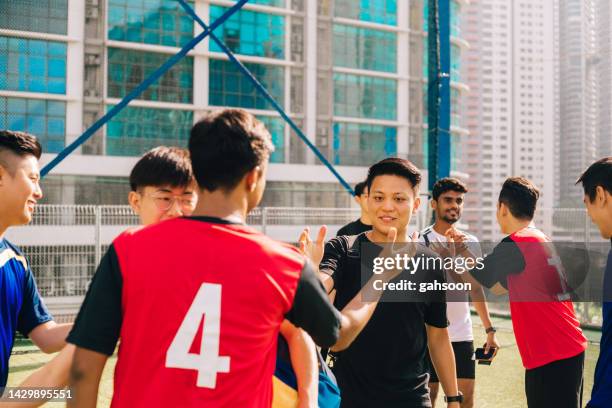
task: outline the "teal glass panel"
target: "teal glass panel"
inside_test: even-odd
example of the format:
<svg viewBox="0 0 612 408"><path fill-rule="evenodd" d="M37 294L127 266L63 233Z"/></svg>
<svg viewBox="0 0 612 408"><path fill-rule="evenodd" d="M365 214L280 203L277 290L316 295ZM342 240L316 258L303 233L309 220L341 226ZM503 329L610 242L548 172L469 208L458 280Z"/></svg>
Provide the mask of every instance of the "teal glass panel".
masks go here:
<svg viewBox="0 0 612 408"><path fill-rule="evenodd" d="M451 29L451 36L457 37L461 37L461 7L457 0L452 0L450 6L451 4L451 13L450 17Z"/></svg>
<svg viewBox="0 0 612 408"><path fill-rule="evenodd" d="M284 7L285 5L285 0L250 0L248 4L257 4L275 7Z"/></svg>
<svg viewBox="0 0 612 408"><path fill-rule="evenodd" d="M230 61L222 60L209 60L209 105L228 106L259 109L271 109L271 105L267 102L244 75ZM284 67L251 63L245 63L245 65L282 107L284 103Z"/></svg>
<svg viewBox="0 0 612 408"><path fill-rule="evenodd" d="M127 106L107 124L106 154L114 156L139 156L154 147L162 145L186 147L193 121L193 112L189 111L135 107Z"/></svg>
<svg viewBox="0 0 612 408"><path fill-rule="evenodd" d="M451 87L451 125L456 126L461 126L460 116L461 108L461 94L459 90Z"/></svg>
<svg viewBox="0 0 612 408"><path fill-rule="evenodd" d="M108 96L122 98L139 85L168 59L171 55L115 48L108 48ZM193 94L193 57L184 57L177 63L158 80L151 85L140 95L139 99L158 101L186 103L191 103Z"/></svg>
<svg viewBox="0 0 612 408"><path fill-rule="evenodd" d="M378 125L346 123L336 122L333 126L333 156L332 160L335 165L368 166L387 157L397 155L397 128Z"/></svg>
<svg viewBox="0 0 612 408"><path fill-rule="evenodd" d="M461 78L461 47L455 44L451 44L451 80L459 82Z"/></svg>
<svg viewBox="0 0 612 408"><path fill-rule="evenodd" d="M285 123L283 119L279 117L261 116L256 117L265 125L269 132L270 132L275 149L270 158L270 162L275 163L283 163L285 160L285 136L284 132L285 128Z"/></svg>
<svg viewBox="0 0 612 408"><path fill-rule="evenodd" d="M65 142L65 128L66 106L65 102L33 99L15 98L0 97L0 129L7 129L31 133L37 137L43 148L43 153L58 153L64 148Z"/></svg>
<svg viewBox="0 0 612 408"><path fill-rule="evenodd" d="M241 10L230 17L215 33L223 43L235 53L239 54L284 59L284 47L285 17L276 15L246 10ZM218 6L210 6L210 21L216 20L229 9ZM210 41L210 51L223 52L214 41Z"/></svg>
<svg viewBox="0 0 612 408"><path fill-rule="evenodd" d="M334 4L334 13L336 17L341 17L370 22L391 25L397 25L397 0L336 0Z"/></svg>
<svg viewBox="0 0 612 408"><path fill-rule="evenodd" d="M337 73L334 76L334 115L349 117L382 119L395 120L397 116L397 81L392 79Z"/></svg>
<svg viewBox="0 0 612 408"><path fill-rule="evenodd" d="M63 35L67 35L67 22L68 0L2 0L0 3L0 28L33 32L39 32Z"/></svg>
<svg viewBox="0 0 612 408"><path fill-rule="evenodd" d="M423 60L423 66L422 64L423 72L423 78L427 79L428 77L429 64L428 61L429 57L428 46L428 38L424 36L423 41L423 48L422 48L424 51L422 56Z"/></svg>
<svg viewBox="0 0 612 408"><path fill-rule="evenodd" d="M333 51L334 65L342 67L390 72L397 72L397 34L390 32L346 25L338 24L334 24L333 33Z"/></svg>
<svg viewBox="0 0 612 408"><path fill-rule="evenodd" d="M423 128L423 168L429 169L429 132L427 128Z"/></svg>
<svg viewBox="0 0 612 408"><path fill-rule="evenodd" d="M66 94L66 53L67 47L65 43L0 36L0 89L7 90L36 92L60 94Z"/></svg>
<svg viewBox="0 0 612 408"><path fill-rule="evenodd" d="M108 0L108 38L113 40L181 47L191 40L194 36L194 24L192 19L182 8L177 0ZM189 3L193 8L193 0Z"/></svg>
<svg viewBox="0 0 612 408"><path fill-rule="evenodd" d="M451 171L461 171L461 158L462 154L461 141L461 137L453 134L450 138L451 144Z"/></svg>

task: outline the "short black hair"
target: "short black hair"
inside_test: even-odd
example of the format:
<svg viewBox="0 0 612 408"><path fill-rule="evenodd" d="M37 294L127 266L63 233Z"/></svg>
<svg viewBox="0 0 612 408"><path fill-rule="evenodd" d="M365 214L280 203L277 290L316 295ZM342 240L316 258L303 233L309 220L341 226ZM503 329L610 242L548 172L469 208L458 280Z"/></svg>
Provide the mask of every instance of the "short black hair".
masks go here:
<svg viewBox="0 0 612 408"><path fill-rule="evenodd" d="M152 186L162 186L166 185L174 187L187 187L193 180L193 174L189 157L189 152L185 149L174 147L159 146L147 152L141 157L133 168L130 174L129 179L130 186L132 191L136 191L143 187Z"/></svg>
<svg viewBox="0 0 612 408"><path fill-rule="evenodd" d="M357 183L354 188L355 196L360 196L365 193L364 192L367 186L366 181L362 181L362 182Z"/></svg>
<svg viewBox="0 0 612 408"><path fill-rule="evenodd" d="M226 109L209 114L193 126L189 141L189 148L195 178L200 188L210 191L220 190L229 191L234 188L247 173L266 161L274 149L270 134L263 124L251 114L241 109Z"/></svg>
<svg viewBox="0 0 612 408"><path fill-rule="evenodd" d="M452 191L460 193L467 193L468 191L467 186L463 182L456 178L449 177L445 177L436 181L432 189L432 198L437 201L440 196L444 193L448 191Z"/></svg>
<svg viewBox="0 0 612 408"><path fill-rule="evenodd" d="M42 152L42 147L35 136L24 132L7 130L0 130L0 152L5 151L9 151L16 155L20 156L33 155L36 159L40 159Z"/></svg>
<svg viewBox="0 0 612 408"><path fill-rule="evenodd" d="M588 195L590 203L594 201L596 197L596 188L600 186L612 195L612 156L609 157L605 157L595 162L586 170L582 174L576 182L575 184L582 183L584 190L584 194Z"/></svg>
<svg viewBox="0 0 612 408"><path fill-rule="evenodd" d="M515 218L523 220L532 220L534 216L537 203L540 193L537 187L528 179L521 177L509 177L504 183L500 192L498 202L506 205L509 209L511 213Z"/></svg>
<svg viewBox="0 0 612 408"><path fill-rule="evenodd" d="M373 181L376 177L384 175L395 175L404 178L410 182L414 190L416 191L421 181L421 174L419 169L411 162L405 159L394 157L384 159L373 165L369 168L366 182L369 192Z"/></svg>

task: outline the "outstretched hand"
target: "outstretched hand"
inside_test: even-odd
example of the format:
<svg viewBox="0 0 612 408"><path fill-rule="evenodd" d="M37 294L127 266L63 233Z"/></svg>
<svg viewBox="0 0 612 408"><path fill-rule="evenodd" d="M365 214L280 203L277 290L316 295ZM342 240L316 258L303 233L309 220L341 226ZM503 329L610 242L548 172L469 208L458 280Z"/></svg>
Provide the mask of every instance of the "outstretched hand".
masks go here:
<svg viewBox="0 0 612 408"><path fill-rule="evenodd" d="M325 240L327 232L327 228L324 224L319 230L316 240L313 242L310 236L310 228L308 227L305 228L300 235L298 240L299 246L300 251L307 257L308 257L315 266L319 265L323 257L324 251Z"/></svg>

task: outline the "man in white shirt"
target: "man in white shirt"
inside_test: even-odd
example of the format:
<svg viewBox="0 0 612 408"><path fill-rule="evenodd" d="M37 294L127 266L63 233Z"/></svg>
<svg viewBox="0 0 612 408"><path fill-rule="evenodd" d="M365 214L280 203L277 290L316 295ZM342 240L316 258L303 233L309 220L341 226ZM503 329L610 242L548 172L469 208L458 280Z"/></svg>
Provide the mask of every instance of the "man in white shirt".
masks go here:
<svg viewBox="0 0 612 408"><path fill-rule="evenodd" d="M462 408L472 408L474 404L475 376L475 362L472 358L474 351L472 324L470 313L470 298L481 320L487 335L487 340L484 346L487 353L490 348L495 348L495 352L500 348L495 335L496 330L492 325L482 287L474 286L471 291L463 293L460 297L454 293L452 301L447 301L447 317L450 323L448 329L455 355L458 385L459 389L463 396ZM460 180L453 178L444 178L437 181L433 187L431 204L436 220L434 224L424 229L420 235L420 242L428 246L435 246L440 243L446 243L449 235L454 233L455 229L454 225L460 219L464 203L464 196L468 191L466 187ZM428 358L430 369L430 378L429 385L433 407L438 391L439 383L435 369ZM477 238L462 231L461 233L467 236L467 245L471 247L471 252L478 257L482 255ZM453 277L447 272L447 281L454 281Z"/></svg>

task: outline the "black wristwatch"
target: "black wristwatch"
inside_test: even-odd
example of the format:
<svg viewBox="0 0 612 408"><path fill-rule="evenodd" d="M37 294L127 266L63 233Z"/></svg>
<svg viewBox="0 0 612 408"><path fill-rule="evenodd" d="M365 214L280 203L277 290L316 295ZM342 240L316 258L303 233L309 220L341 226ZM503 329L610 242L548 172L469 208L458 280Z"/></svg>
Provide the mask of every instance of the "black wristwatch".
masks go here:
<svg viewBox="0 0 612 408"><path fill-rule="evenodd" d="M445 403L449 403L456 402L462 403L463 401L463 395L460 391L458 396L445 396L444 399Z"/></svg>
<svg viewBox="0 0 612 408"><path fill-rule="evenodd" d="M497 329L495 327L491 326L491 327L486 328L485 333L486 331L486 334L492 333L496 333Z"/></svg>

